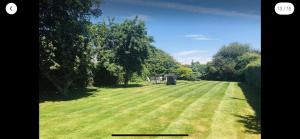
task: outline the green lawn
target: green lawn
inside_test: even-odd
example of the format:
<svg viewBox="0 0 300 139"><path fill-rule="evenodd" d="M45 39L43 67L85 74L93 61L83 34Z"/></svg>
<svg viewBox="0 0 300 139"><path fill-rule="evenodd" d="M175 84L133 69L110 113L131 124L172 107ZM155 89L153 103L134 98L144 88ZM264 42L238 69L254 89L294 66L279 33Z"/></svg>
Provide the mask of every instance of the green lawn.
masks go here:
<svg viewBox="0 0 300 139"><path fill-rule="evenodd" d="M260 105L258 100L254 97L253 92L246 90L244 86L234 82L204 81L178 81L177 85L169 86L163 84L153 85L134 86L126 88L119 87L105 88L101 88L88 92L90 94L83 97L70 100L52 101L45 101L40 103L40 139L92 139L115 138L131 138L129 137L111 137L111 134L126 133L148 134L155 133L176 133L189 134L189 137L177 137L175 138L214 139L245 139L249 138L253 139L260 138L260 129L255 111ZM163 137L168 139L173 137ZM146 138L144 137L134 137L137 138Z"/></svg>

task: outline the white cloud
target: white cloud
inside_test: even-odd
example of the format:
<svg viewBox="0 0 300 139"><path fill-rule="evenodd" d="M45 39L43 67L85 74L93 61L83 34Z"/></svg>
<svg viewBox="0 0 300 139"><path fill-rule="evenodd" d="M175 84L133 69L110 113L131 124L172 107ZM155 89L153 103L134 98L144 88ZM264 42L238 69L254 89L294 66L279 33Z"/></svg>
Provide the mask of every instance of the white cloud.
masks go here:
<svg viewBox="0 0 300 139"><path fill-rule="evenodd" d="M193 55L201 53L204 53L208 51L198 50L190 50L188 51L184 51L178 52L178 55L181 56Z"/></svg>
<svg viewBox="0 0 300 139"><path fill-rule="evenodd" d="M207 55L207 52L209 51L203 50L188 50L186 51L181 51L173 54L173 57L179 62L183 64L191 64L192 61L197 62L197 61L203 64L208 63L206 62L211 61L211 57Z"/></svg>
<svg viewBox="0 0 300 139"><path fill-rule="evenodd" d="M115 2L120 2L130 4L142 6L145 6L158 7L171 9L184 11L189 12L205 14L210 14L227 16L242 17L261 17L258 15L249 13L245 13L236 11L227 10L219 8L215 8L198 6L185 4L174 2L167 2L157 1L153 2L149 1L133 0L111 0Z"/></svg>
<svg viewBox="0 0 300 139"><path fill-rule="evenodd" d="M211 57L201 56L186 57L178 57L174 56L175 59L182 64L191 64L192 61L197 62L197 61L201 63L201 64L205 64L213 59Z"/></svg>
<svg viewBox="0 0 300 139"><path fill-rule="evenodd" d="M188 34L190 35L186 35L183 37L191 38L195 40L217 40L212 38L211 38L205 35L199 34Z"/></svg>

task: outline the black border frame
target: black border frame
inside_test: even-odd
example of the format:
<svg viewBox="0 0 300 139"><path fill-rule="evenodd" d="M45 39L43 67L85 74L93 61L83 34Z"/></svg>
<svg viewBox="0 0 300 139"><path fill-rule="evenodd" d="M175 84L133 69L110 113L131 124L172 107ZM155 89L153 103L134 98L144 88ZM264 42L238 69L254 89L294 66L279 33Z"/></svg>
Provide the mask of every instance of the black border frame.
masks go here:
<svg viewBox="0 0 300 139"><path fill-rule="evenodd" d="M22 0L0 0L1 8L0 7L1 22L1 44L2 54L0 55L1 63L2 82L0 83L2 87L1 94L1 98L5 101L0 101L2 108L2 121L4 121L3 132L11 138L18 136L22 138L39 138L39 115L38 70L38 19L39 0L33 0L28 1ZM277 15L274 10L275 4L282 1L276 0L271 1L265 0L261 0L261 35L262 65L262 91L261 95L262 101L261 107L262 111L262 117L261 121L262 125L262 138L277 138L281 136L285 138L293 138L297 132L297 128L293 128L292 124L298 125L300 115L297 113L299 102L297 95L299 91L297 92L298 82L290 79L299 77L298 70L298 42L297 29L300 24L296 19L298 15L298 8L295 0L284 0L284 1L293 3L295 7L295 11L292 15L284 16ZM15 15L8 15L5 11L5 5L9 2L13 2L17 4L18 10Z"/></svg>

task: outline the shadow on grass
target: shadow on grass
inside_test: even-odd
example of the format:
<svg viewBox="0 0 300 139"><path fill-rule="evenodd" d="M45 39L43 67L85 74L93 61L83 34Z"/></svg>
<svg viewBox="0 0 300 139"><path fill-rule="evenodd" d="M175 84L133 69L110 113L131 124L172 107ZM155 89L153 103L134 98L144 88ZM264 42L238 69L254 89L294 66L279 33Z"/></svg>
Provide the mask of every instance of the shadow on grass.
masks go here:
<svg viewBox="0 0 300 139"><path fill-rule="evenodd" d="M239 87L241 88L244 93L246 99L245 99L255 112L255 116L249 115L234 115L239 118L238 122L243 123L246 128L246 132L250 133L259 134L261 133L261 107L260 90L254 89L250 87L245 83L238 83ZM233 99L235 99L234 97Z"/></svg>
<svg viewBox="0 0 300 139"><path fill-rule="evenodd" d="M115 85L97 86L96 88L92 88L76 89L70 90L70 94L69 92L68 95L62 95L54 91L48 92L40 92L39 102L41 103L45 101L63 101L74 100L86 97L93 96L94 96L94 92L101 90L98 88L135 88L145 86L142 84L128 84L127 86L120 84L116 85Z"/></svg>
<svg viewBox="0 0 300 139"><path fill-rule="evenodd" d="M258 120L256 116L250 115L243 116L239 115L234 115L239 118L238 122L243 123L246 128L245 132L255 134L260 134L261 132L261 127L260 120Z"/></svg>
<svg viewBox="0 0 300 139"><path fill-rule="evenodd" d="M230 97L228 98L239 100L245 100L247 99L243 99L234 97Z"/></svg>
<svg viewBox="0 0 300 139"><path fill-rule="evenodd" d="M41 103L45 101L63 101L74 100L86 97L91 96L95 93L93 92L100 91L96 88L85 88L83 89L74 89L69 91L71 92L67 94L69 95L62 95L58 93L53 92L40 92L39 102Z"/></svg>
<svg viewBox="0 0 300 139"><path fill-rule="evenodd" d="M126 86L123 84L119 84L115 85L106 85L98 86L96 87L105 88L133 88L142 87L145 85L141 84L129 84Z"/></svg>

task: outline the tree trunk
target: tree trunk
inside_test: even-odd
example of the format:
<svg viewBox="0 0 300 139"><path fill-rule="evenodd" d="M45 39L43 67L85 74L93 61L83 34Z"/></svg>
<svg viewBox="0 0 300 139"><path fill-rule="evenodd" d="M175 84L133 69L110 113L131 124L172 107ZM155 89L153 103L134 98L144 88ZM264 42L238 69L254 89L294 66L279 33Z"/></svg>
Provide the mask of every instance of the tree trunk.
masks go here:
<svg viewBox="0 0 300 139"><path fill-rule="evenodd" d="M67 94L69 90L68 90L73 81L73 80L68 81L64 87L60 86L62 85L58 83L60 82L54 78L52 78L48 73L44 73L43 71L43 73L45 76L54 86L62 95L67 96Z"/></svg>
<svg viewBox="0 0 300 139"><path fill-rule="evenodd" d="M126 73L125 72L124 79L124 84L126 88L128 85L129 79L129 75Z"/></svg>

